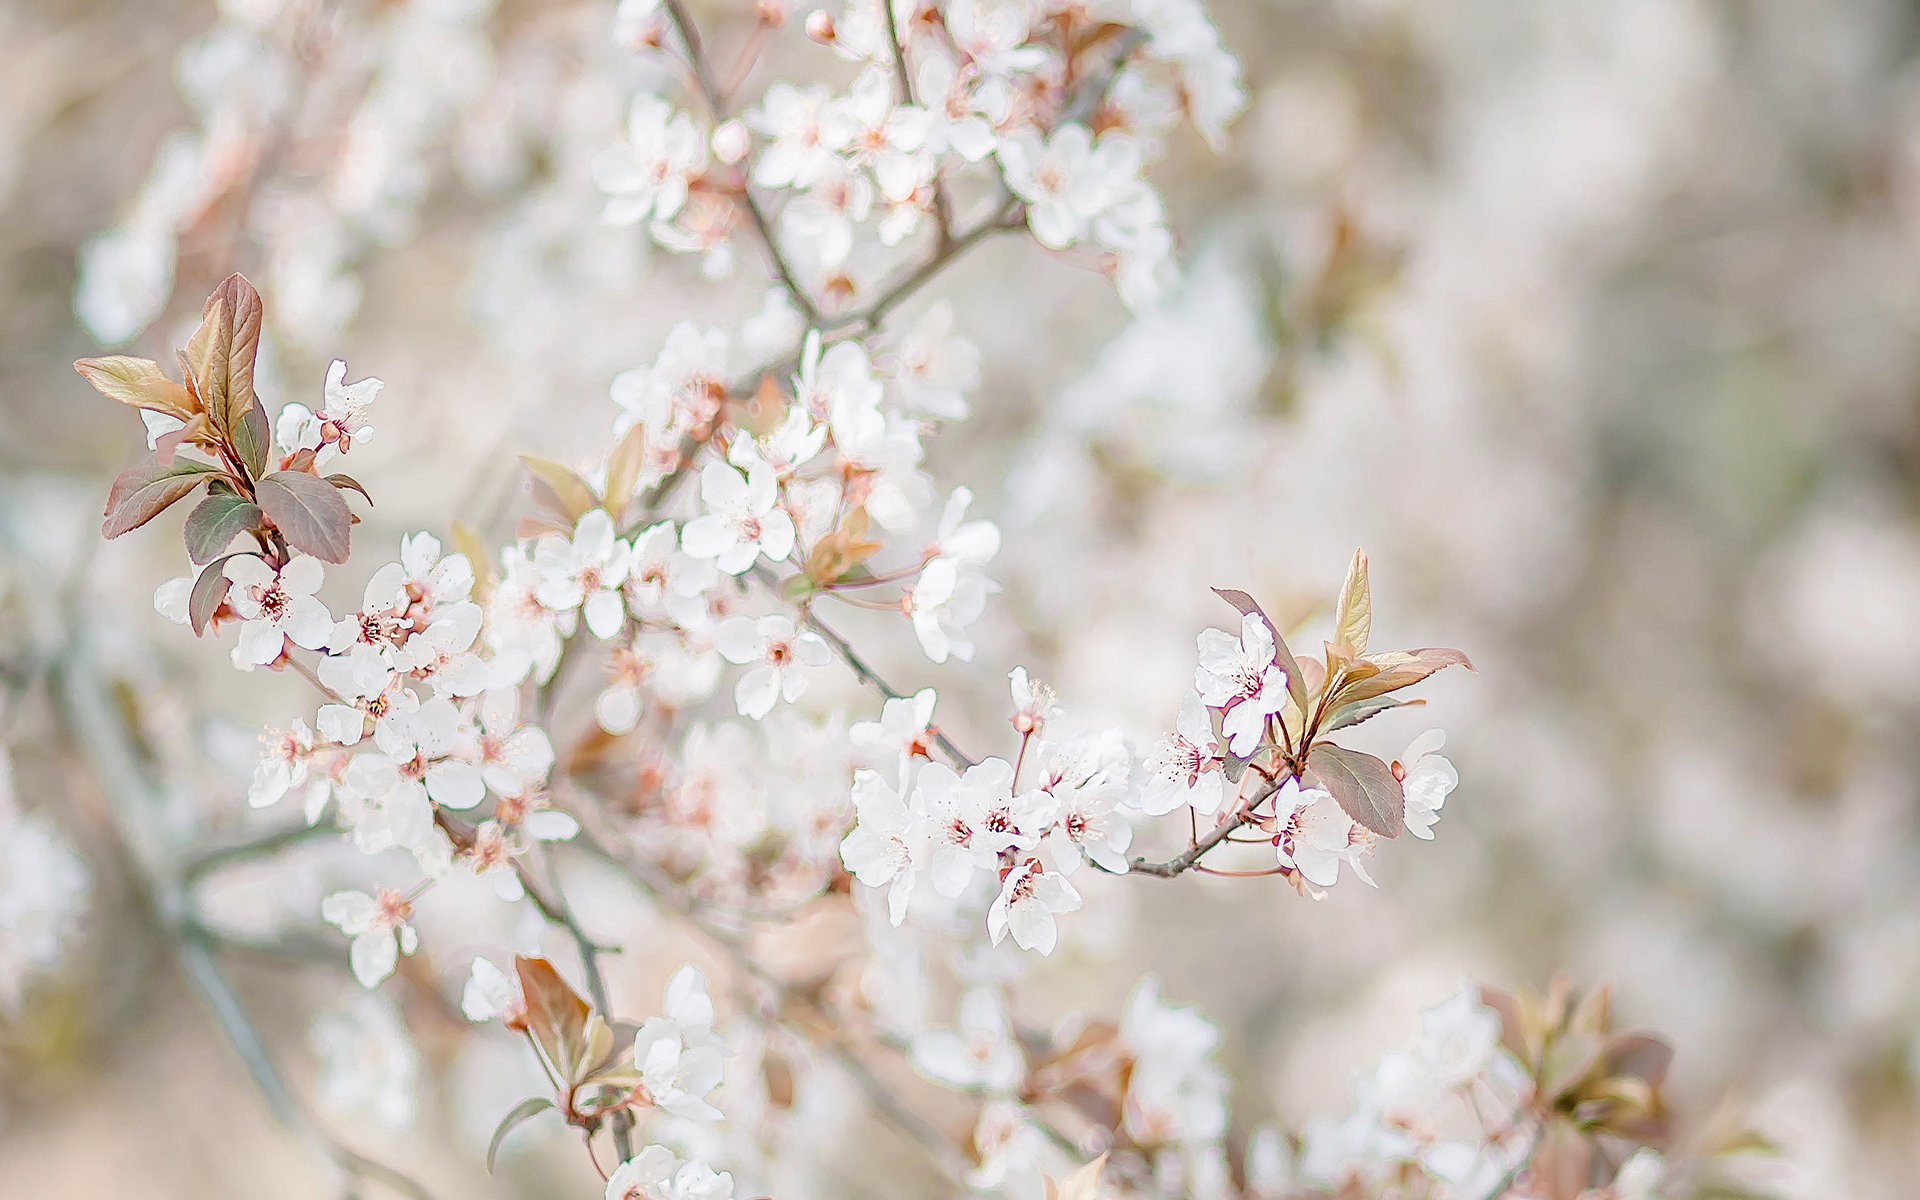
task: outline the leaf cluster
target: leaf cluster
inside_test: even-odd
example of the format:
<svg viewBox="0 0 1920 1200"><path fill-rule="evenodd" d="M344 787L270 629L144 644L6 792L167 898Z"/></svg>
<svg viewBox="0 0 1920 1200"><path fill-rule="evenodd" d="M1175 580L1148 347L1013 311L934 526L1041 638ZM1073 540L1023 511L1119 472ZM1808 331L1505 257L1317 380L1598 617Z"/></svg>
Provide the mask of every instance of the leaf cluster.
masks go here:
<svg viewBox="0 0 1920 1200"><path fill-rule="evenodd" d="M1533 1084L1533 1108L1548 1122L1530 1169L1529 1182L1545 1200L1569 1200L1588 1188L1609 1182L1614 1169L1635 1147L1664 1147L1670 1133L1668 1112L1662 1091L1674 1053L1668 1044L1648 1034L1613 1029L1609 990L1604 986L1582 995L1563 976L1554 980L1544 996L1530 996L1483 984L1480 999L1501 1017L1501 1045L1517 1060Z"/></svg>
<svg viewBox="0 0 1920 1200"><path fill-rule="evenodd" d="M268 471L275 449L268 419L253 383L265 308L257 291L243 275L233 274L207 298L200 325L177 356L183 379L174 382L155 360L119 355L78 360L74 368L103 396L179 423L179 427L156 438L153 452L113 480L103 514L102 534L110 540L137 529L203 487L207 493L188 515L183 534L190 561L203 568L193 587L189 618L196 633L202 632L225 596L224 553L237 537L251 537L259 555L281 566L294 550L334 564L347 561L353 517L340 493L347 489L367 495L359 483L343 473L319 477L311 451L298 452ZM203 459L181 457L182 450L196 451Z"/></svg>
<svg viewBox="0 0 1920 1200"><path fill-rule="evenodd" d="M630 1044L636 1030L630 1025L611 1023L582 997L545 958L516 956L514 966L524 1007L508 1024L526 1035L555 1090L555 1095L525 1098L505 1115L490 1139L486 1162L491 1172L501 1142L514 1127L547 1110L558 1111L569 1124L584 1129L590 1137L608 1115L633 1106L645 1096L639 1069L620 1048Z"/></svg>
<svg viewBox="0 0 1920 1200"><path fill-rule="evenodd" d="M1327 790L1351 819L1382 838L1396 838L1403 827L1405 800L1402 773L1380 758L1337 745L1325 735L1359 724L1391 708L1425 703L1393 695L1452 665L1473 669L1465 653L1444 647L1369 652L1372 612L1367 555L1357 549L1335 606L1334 638L1325 642L1321 657L1296 658L1279 627L1246 591L1216 588L1214 592L1244 615L1257 615L1271 634L1275 648L1274 662L1286 676L1287 701L1279 717L1279 739L1274 745L1285 766L1307 786ZM1246 764L1228 762L1237 773Z"/></svg>

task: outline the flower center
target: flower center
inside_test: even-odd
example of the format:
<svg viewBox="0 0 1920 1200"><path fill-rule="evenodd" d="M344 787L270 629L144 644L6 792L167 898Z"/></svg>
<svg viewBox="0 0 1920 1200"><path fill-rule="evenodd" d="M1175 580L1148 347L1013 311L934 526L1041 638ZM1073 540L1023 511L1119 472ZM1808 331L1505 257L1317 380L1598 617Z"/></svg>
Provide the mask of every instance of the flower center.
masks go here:
<svg viewBox="0 0 1920 1200"><path fill-rule="evenodd" d="M277 579L273 584L266 588L259 589L257 597L262 619L273 622L281 621L288 613L291 607L291 599Z"/></svg>

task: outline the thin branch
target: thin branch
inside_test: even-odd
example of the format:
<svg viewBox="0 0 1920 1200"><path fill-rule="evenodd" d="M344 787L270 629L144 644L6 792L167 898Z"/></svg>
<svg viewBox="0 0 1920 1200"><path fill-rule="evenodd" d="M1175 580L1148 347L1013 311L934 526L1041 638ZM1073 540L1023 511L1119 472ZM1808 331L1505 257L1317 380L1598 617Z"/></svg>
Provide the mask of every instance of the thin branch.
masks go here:
<svg viewBox="0 0 1920 1200"><path fill-rule="evenodd" d="M1014 203L949 242L920 265L885 290L879 298L866 308L848 314L829 324L827 331L839 331L858 326L861 333L869 332L879 326L887 314L942 271L965 251L994 234L1019 228L1024 222L1024 205Z"/></svg>
<svg viewBox="0 0 1920 1200"><path fill-rule="evenodd" d="M803 622L814 632L839 656L861 681L888 699L903 699L906 694L893 687L864 660L846 638L822 622L810 608L803 612ZM935 744L962 769L975 765L976 760L966 754L943 732L936 730L934 734Z"/></svg>
<svg viewBox="0 0 1920 1200"><path fill-rule="evenodd" d="M516 862L524 887L544 916L565 928L574 941L581 960L588 991L595 1007L605 1020L612 1021L613 1014L598 957L604 948L592 941L578 921L567 899L559 877L556 858L543 845L539 851L545 862L546 872L552 891L551 901L542 898L523 868ZM633 1124L632 1115L623 1110L613 1113L612 1138L621 1163L633 1156L631 1133Z"/></svg>
<svg viewBox="0 0 1920 1200"><path fill-rule="evenodd" d="M181 869L182 884L189 888L208 875L229 865L271 855L291 847L328 836L343 838L345 833L330 824L304 824L290 825L248 841L230 844L209 850L187 861Z"/></svg>
<svg viewBox="0 0 1920 1200"><path fill-rule="evenodd" d="M1229 840L1231 834L1262 819L1252 810L1279 788L1280 780L1264 777L1261 787L1254 796L1244 802L1234 816L1223 822L1183 853L1163 862L1151 862L1143 858L1134 859L1129 865L1129 873L1170 879L1193 869L1202 857L1215 847Z"/></svg>
<svg viewBox="0 0 1920 1200"><path fill-rule="evenodd" d="M726 98L705 51L698 27L682 0L664 0L664 5L686 49L688 61L700 93L716 120L722 119L726 111ZM766 248L773 268L810 325L816 323L820 315L818 308L810 294L799 284L798 278L776 241L769 218L752 192L750 182L743 178L740 195L740 201Z"/></svg>
<svg viewBox="0 0 1920 1200"><path fill-rule="evenodd" d="M788 986L748 953L738 934L713 922L687 898L583 831L574 843L612 867L659 904L688 922L742 972L768 989L778 1001L797 1000ZM907 1107L858 1056L838 1032L817 1039L815 1044L851 1075L881 1119L922 1148L951 1182L963 1182L970 1164L938 1129ZM748 1010L748 1017L769 1031L799 1032L795 1027L779 1023L763 1013ZM803 1001L814 1005L837 1031L847 1024L843 1016L816 998Z"/></svg>
<svg viewBox="0 0 1920 1200"><path fill-rule="evenodd" d="M897 18L890 2L883 1L881 5L893 66L894 91L897 104L909 105L918 103L914 82L907 59L904 42L899 33ZM953 245L953 207L944 172L937 169L933 180L934 196L933 212L937 234L936 256L947 253Z"/></svg>
<svg viewBox="0 0 1920 1200"><path fill-rule="evenodd" d="M108 799L117 837L128 849L129 879L155 915L178 963L277 1119L351 1180L376 1182L415 1200L434 1200L431 1192L403 1173L356 1153L323 1129L295 1098L238 994L213 953L215 944L190 916L185 874L163 855L158 825L165 820L165 795L136 750L124 715L109 699L99 679L86 635L87 615L82 613L74 625L68 645L49 666L62 720L89 760ZM284 832L241 847L230 847L195 860L201 871L293 840Z"/></svg>

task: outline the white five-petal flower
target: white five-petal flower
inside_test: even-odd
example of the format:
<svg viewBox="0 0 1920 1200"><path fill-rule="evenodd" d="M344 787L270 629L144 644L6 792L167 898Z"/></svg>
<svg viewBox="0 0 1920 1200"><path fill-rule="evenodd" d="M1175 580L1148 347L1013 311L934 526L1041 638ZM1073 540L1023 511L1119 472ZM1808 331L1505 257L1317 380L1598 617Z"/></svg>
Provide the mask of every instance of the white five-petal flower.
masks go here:
<svg viewBox="0 0 1920 1200"><path fill-rule="evenodd" d="M303 648L316 650L326 645L333 631L333 622L325 606L313 594L323 582L323 568L317 559L299 554L277 571L257 555L243 554L228 559L222 571L232 584L227 601L243 619L237 647L238 658L248 664L265 665L279 657L287 640Z"/></svg>

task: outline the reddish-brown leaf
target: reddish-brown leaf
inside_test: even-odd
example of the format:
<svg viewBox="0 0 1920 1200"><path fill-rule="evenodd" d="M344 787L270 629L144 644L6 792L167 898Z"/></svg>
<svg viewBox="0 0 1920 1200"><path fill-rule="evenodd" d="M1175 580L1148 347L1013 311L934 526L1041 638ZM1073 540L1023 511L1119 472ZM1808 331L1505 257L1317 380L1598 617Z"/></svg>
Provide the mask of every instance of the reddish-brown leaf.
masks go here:
<svg viewBox="0 0 1920 1200"><path fill-rule="evenodd" d="M1332 711L1321 727L1322 732L1330 732L1360 724L1391 708L1406 706L1421 706L1425 704L1424 699L1401 700L1384 697L1344 705Z"/></svg>
<svg viewBox="0 0 1920 1200"><path fill-rule="evenodd" d="M1312 748L1308 763L1309 770L1353 820L1382 837L1391 839L1399 836L1404 818L1404 790L1400 781L1394 778L1390 766L1379 758L1327 743L1319 743Z"/></svg>
<svg viewBox="0 0 1920 1200"><path fill-rule="evenodd" d="M1614 1035L1607 1043L1606 1054L1609 1073L1616 1075L1631 1076L1645 1081L1654 1088L1660 1087L1664 1082L1673 1058L1672 1046L1651 1035L1636 1033Z"/></svg>
<svg viewBox="0 0 1920 1200"><path fill-rule="evenodd" d="M190 559L196 565L204 564L219 556L238 534L261 527L262 511L259 506L239 495L229 492L206 497L189 514L184 527L183 535Z"/></svg>
<svg viewBox="0 0 1920 1200"><path fill-rule="evenodd" d="M609 454L607 462L605 506L617 525L621 523L645 462L645 425L636 424L621 439Z"/></svg>
<svg viewBox="0 0 1920 1200"><path fill-rule="evenodd" d="M557 1108L555 1101L547 1097L530 1097L520 1102L503 1117L491 1136L485 1157L486 1167L489 1173L493 1171L500 1146L509 1132L520 1124L547 1110Z"/></svg>
<svg viewBox="0 0 1920 1200"><path fill-rule="evenodd" d="M182 460L166 463L148 459L122 472L113 482L105 508L102 535L109 539L118 537L144 524L220 472L209 464Z"/></svg>
<svg viewBox="0 0 1920 1200"><path fill-rule="evenodd" d="M273 443L271 433L263 407L256 399L240 412L229 433L229 438L239 459L250 476L257 478L264 473Z"/></svg>
<svg viewBox="0 0 1920 1200"><path fill-rule="evenodd" d="M262 319L262 305L257 292L244 277L236 273L224 280L205 302L202 322L191 338L182 358L189 368L191 384L218 432L229 437L255 402L253 376Z"/></svg>
<svg viewBox="0 0 1920 1200"><path fill-rule="evenodd" d="M190 593L189 606L190 625L197 637L202 635L208 623L228 594L231 584L223 571L224 563L235 555L227 555L214 560L204 567L195 582Z"/></svg>
<svg viewBox="0 0 1920 1200"><path fill-rule="evenodd" d="M336 488L342 490L352 490L361 495L371 506L373 502L365 487L352 477L343 473L335 473L326 476L325 480Z"/></svg>
<svg viewBox="0 0 1920 1200"><path fill-rule="evenodd" d="M562 1082L569 1082L576 1066L585 1054L588 1019L592 1011L588 1003L573 990L547 959L515 956L515 968L525 1002L528 1031Z"/></svg>
<svg viewBox="0 0 1920 1200"><path fill-rule="evenodd" d="M1356 655L1364 653L1371 629L1371 606L1367 556L1363 549L1356 549L1336 605L1336 636L1341 647Z"/></svg>
<svg viewBox="0 0 1920 1200"><path fill-rule="evenodd" d="M1369 699L1416 684L1438 671L1452 665L1461 665L1474 670L1467 656L1456 650L1444 648L1424 648L1408 651L1394 651L1366 656L1362 661L1378 669L1368 677L1343 685L1333 701L1336 706Z"/></svg>
<svg viewBox="0 0 1920 1200"><path fill-rule="evenodd" d="M154 360L116 355L75 361L75 369L102 395L122 403L163 413L184 421L194 415L193 398L184 386L167 378Z"/></svg>
<svg viewBox="0 0 1920 1200"><path fill-rule="evenodd" d="M263 317L263 304L257 291L243 275L236 273L224 280L215 294L225 296L225 306L231 316L225 344L227 362L226 375L226 414L229 431L237 431L249 412L258 408L253 382ZM265 417L263 411L260 415L261 432L265 431Z"/></svg>
<svg viewBox="0 0 1920 1200"><path fill-rule="evenodd" d="M521 455L521 460L533 478L535 498L552 507L557 514L564 517L569 527L588 511L600 505L591 487L574 471L560 463L530 455Z"/></svg>
<svg viewBox="0 0 1920 1200"><path fill-rule="evenodd" d="M336 486L309 474L283 470L261 477L256 486L256 498L267 519L279 530L293 548L330 563L345 563L349 555L351 515Z"/></svg>

